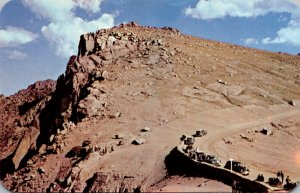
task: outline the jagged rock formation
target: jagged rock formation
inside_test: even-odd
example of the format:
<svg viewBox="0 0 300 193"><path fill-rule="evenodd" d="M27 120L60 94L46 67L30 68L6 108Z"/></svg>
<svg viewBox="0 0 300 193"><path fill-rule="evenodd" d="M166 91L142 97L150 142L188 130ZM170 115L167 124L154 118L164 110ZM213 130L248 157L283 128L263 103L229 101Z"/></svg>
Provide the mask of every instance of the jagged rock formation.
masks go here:
<svg viewBox="0 0 300 193"><path fill-rule="evenodd" d="M16 169L18 168L21 161L28 152L36 148L36 140L39 134L38 119L37 117L41 111L45 106L46 101L50 99L51 95L55 88L56 82L52 80L48 80L44 81L39 81L31 85L26 89L20 91L14 95L7 97L2 97L0 105L0 126L1 130L0 139L0 148L1 146L0 160L4 160L6 163L5 158L8 158L12 160L13 168Z"/></svg>
<svg viewBox="0 0 300 193"><path fill-rule="evenodd" d="M149 39L137 37L133 32L126 32L126 28L140 26L133 22L126 25L124 24L117 28L99 30L95 33L91 33L82 35L79 44L79 55L71 57L67 65L66 73L58 78L57 83L57 88L52 98L47 106L41 113L39 118L41 121L41 137L45 142L53 133L55 134L57 128L62 128L63 123L70 121L77 122L87 117L106 117L106 111L110 108L111 104L109 93L105 92L105 84L101 83L105 79L115 79L116 77L110 76L108 72L102 69L104 66L118 63L122 66L121 61L139 57L139 55L149 59L148 65L156 64L159 60L159 55L149 56L149 47L154 46L163 47L163 42L159 39ZM122 27L125 32L115 32ZM165 56L161 59L167 61L168 56Z"/></svg>
<svg viewBox="0 0 300 193"><path fill-rule="evenodd" d="M56 131L64 130L69 122L78 122L85 118L95 117L104 118L113 116L106 113L112 104L110 96L105 89L105 85L101 82L106 79L115 79L107 71L103 70L103 66L121 62L121 61L142 56L149 59L148 65L156 64L159 60L156 54L154 58L149 57L149 47L154 46L162 47L163 43L161 39L142 38L138 37L132 32L127 32L127 28L134 27L140 27L137 23L133 22L109 29L103 29L94 33L84 34L81 36L78 48L78 56L72 56L68 62L65 74L61 75L56 82L56 89L54 90L55 83L50 81L42 82L38 82L28 87L27 90L21 91L11 100L19 109L15 110L11 113L7 113L3 107L4 115L1 123L5 124L5 128L12 128L19 137L13 143L14 147L6 153L2 153L2 165L13 165L8 168L18 169L21 162L27 154L34 150L35 151L41 148L40 152L45 152L48 148L48 152L57 152L58 146L53 147L53 135L60 134ZM7 141L13 138L11 135L4 135L6 139L1 140L4 148L9 147ZM15 101L14 98L19 99L21 94L27 101L23 103L22 98L20 102ZM9 122L4 121L6 115L11 117L19 115L14 119L9 119ZM4 106L12 105L12 103L5 104L5 99L0 99ZM179 32L171 28L165 28L175 33ZM41 92L28 92L32 90L35 91L41 89ZM122 32L117 32L121 28L125 30ZM167 60L167 56L162 59ZM10 110L15 108L8 107ZM48 95L52 92L51 97ZM43 144L46 144L46 148Z"/></svg>
<svg viewBox="0 0 300 193"><path fill-rule="evenodd" d="M171 140L177 141L179 128L167 126L175 120L183 119L205 110L219 109L233 107L242 107L248 105L258 105L265 106L287 102L282 98L299 100L298 82L299 76L295 70L299 62L299 57L275 54L212 41L198 39L194 37L181 35L178 30L171 28L163 28L143 27L133 22L108 29L102 29L95 32L81 35L78 47L78 55L70 57L65 71L56 82L48 85L38 84L28 89L40 91L23 94L27 102L18 96L6 98L0 95L1 113L6 109L14 109L1 115L0 126L6 125L1 132L11 129L14 133L2 136L1 145L5 150L1 155L1 168L6 166L12 170L3 172L2 181L7 188L13 191L60 191L64 192L77 191L117 191L121 192L145 190L165 175L163 161L168 152L175 144ZM143 139L139 146L131 145L135 139ZM141 128L151 127L150 132L141 132ZM6 101L23 100L15 105ZM260 61L264 61L263 65L256 66ZM258 74L258 78L253 78L252 74ZM6 121L7 117L13 118Z"/></svg>

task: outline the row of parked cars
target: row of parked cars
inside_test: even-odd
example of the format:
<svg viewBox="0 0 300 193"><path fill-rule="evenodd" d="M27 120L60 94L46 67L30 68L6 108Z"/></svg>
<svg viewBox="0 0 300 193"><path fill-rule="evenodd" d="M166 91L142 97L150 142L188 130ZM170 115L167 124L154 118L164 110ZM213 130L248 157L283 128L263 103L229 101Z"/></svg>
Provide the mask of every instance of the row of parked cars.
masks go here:
<svg viewBox="0 0 300 193"><path fill-rule="evenodd" d="M206 162L214 165L218 167L220 167L221 166L221 162L216 155L207 155L203 152L197 151L197 150L195 151L190 151L189 153L189 157L190 157L195 160L201 162Z"/></svg>
<svg viewBox="0 0 300 193"><path fill-rule="evenodd" d="M203 129L200 129L196 131L196 133L192 136L185 136L185 135L180 139L185 141L184 142L185 146L186 144L185 152L189 154L189 157L197 161L201 162L205 162L213 165L219 167L221 166L221 160L218 159L218 156L214 155L207 155L203 152L198 150L198 148L195 150L193 147L195 141L194 137L201 137L207 135L207 131ZM241 162L237 161L230 160L228 161L227 161L224 167L225 168L241 174L244 175L249 175L250 170L243 164Z"/></svg>
<svg viewBox="0 0 300 193"><path fill-rule="evenodd" d="M191 151L189 151L189 157L195 160L200 162L204 162L209 163L215 166L220 167L221 165L221 160L219 160L217 155L207 155L203 152L200 151L196 149L197 150ZM229 161L231 160L227 161L224 167L225 168L231 170L235 172L240 173L243 175L249 175L250 170L242 163L238 161Z"/></svg>

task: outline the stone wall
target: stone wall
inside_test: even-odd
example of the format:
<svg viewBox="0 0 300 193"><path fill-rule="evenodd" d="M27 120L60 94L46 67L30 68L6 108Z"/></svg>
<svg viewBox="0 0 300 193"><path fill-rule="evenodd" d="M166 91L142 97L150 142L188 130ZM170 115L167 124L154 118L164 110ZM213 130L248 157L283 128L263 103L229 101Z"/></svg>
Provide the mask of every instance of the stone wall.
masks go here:
<svg viewBox="0 0 300 193"><path fill-rule="evenodd" d="M179 146L172 150L170 154L166 157L165 161L166 165L169 175L182 175L195 176L204 177L222 182L232 187L234 181L239 182L240 191L245 192L272 192L271 188L268 185L261 182L251 180L237 173L231 171L227 169L219 167L203 162L198 162L192 159L181 150L183 149Z"/></svg>

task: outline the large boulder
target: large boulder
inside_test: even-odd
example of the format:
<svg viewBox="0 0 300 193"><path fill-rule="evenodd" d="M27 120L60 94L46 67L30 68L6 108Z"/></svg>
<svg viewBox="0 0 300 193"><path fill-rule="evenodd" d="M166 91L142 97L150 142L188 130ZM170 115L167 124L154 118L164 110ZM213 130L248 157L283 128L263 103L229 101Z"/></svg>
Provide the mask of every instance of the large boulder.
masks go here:
<svg viewBox="0 0 300 193"><path fill-rule="evenodd" d="M40 133L39 130L34 127L31 127L26 130L24 135L22 139L20 141L12 158L12 161L14 165L14 168L17 169L19 168L21 162L27 153L31 150L35 149L36 147L36 141Z"/></svg>
<svg viewBox="0 0 300 193"><path fill-rule="evenodd" d="M84 118L88 117L99 116L101 115L101 111L103 111L105 107L106 102L105 102L104 98L98 99L93 95L88 95L85 99L81 100L79 104L77 109L77 113L79 118ZM94 92L93 93L94 95Z"/></svg>

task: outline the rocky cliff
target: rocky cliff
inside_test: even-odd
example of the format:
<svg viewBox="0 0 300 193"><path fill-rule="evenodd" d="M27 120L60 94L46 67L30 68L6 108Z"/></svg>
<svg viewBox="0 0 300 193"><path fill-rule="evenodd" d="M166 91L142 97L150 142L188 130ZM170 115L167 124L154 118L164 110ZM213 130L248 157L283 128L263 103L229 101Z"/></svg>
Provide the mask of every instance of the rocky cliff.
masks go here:
<svg viewBox="0 0 300 193"><path fill-rule="evenodd" d="M149 55L154 46L157 53L165 48L162 39L157 39L138 37L129 29L134 28L142 28L136 22L132 22L109 29L102 29L94 33L83 34L80 38L77 56L71 56L66 68L65 73L60 76L56 82L50 80L42 82L38 82L30 86L25 90L20 91L15 95L7 98L1 97L1 111L3 111L1 118L1 132L5 133L9 130L11 132L1 135L1 147L4 151L1 154L1 168L7 168L7 170L3 170L2 174L22 168L31 157L37 153L56 153L60 151L62 145L56 145L62 141L57 138L61 131L69 129L73 123L77 123L84 119L95 117L102 119L120 116L117 111L115 114L109 114L112 106L112 100L110 95L106 90L103 80L107 79L112 80L118 78L105 70L103 66L114 65L123 65L126 69L125 63L129 63L133 66L144 65L136 61L130 61L134 58L141 58L141 60L147 60L147 65L152 65L156 64L161 60L168 62L168 55L164 54L161 58L156 53L155 57ZM171 28L165 28L165 30L175 34L180 33L176 30Z"/></svg>
<svg viewBox="0 0 300 193"><path fill-rule="evenodd" d="M28 151L36 149L35 145L38 136L40 132L38 125L39 119L38 117L40 113L45 107L48 100L50 100L52 94L55 89L56 81L50 80L44 81L39 81L27 87L27 89L21 90L17 93L11 96L7 97L2 96L0 104L0 129L1 127L0 144L1 150L0 156L1 164L6 163L11 161L14 163L7 163L10 165L7 169L5 165L1 165L1 168L12 170L17 169L20 163L27 153Z"/></svg>

